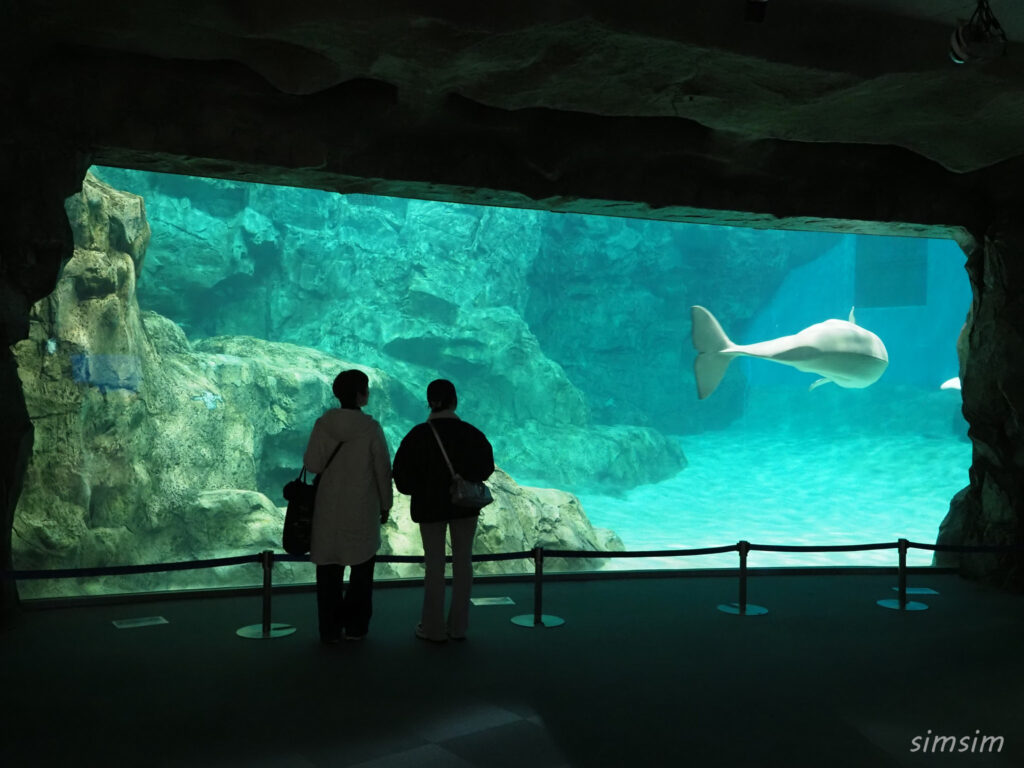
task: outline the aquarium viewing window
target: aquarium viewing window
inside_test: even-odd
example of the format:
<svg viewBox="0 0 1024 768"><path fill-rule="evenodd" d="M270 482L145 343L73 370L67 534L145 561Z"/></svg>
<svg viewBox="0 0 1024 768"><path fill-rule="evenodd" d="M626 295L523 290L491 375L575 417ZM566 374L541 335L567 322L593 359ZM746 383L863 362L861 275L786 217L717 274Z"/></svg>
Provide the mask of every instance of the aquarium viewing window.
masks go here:
<svg viewBox="0 0 1024 768"><path fill-rule="evenodd" d="M426 415L424 387L437 376L457 383L460 415L489 435L500 471L489 481L497 502L485 510L477 537L477 553L548 549L629 550L681 549L733 544L852 544L909 540L933 543L952 496L966 484L970 455L959 395L956 342L971 300L962 251L949 241L740 229L354 195L97 167L66 205L77 246L53 294L33 308L31 336L14 348L37 437L15 521L15 566L22 570L198 560L281 548L282 486L296 474L313 421L334 402L329 384L341 368L360 367L371 377L369 412L382 423L393 455L402 436ZM255 566L22 584L24 596L251 585L261 580ZM698 398L691 311L704 306L731 343L774 353L723 359L712 391ZM550 560L546 570L736 567L735 553L693 559ZM750 566L895 565L890 551L816 554L751 553ZM840 330L883 343L888 365L871 358L871 382L863 360L808 351L807 334L835 345ZM384 555L422 552L402 496L384 535ZM312 581L311 566L288 563L275 567L275 582ZM380 564L377 579L416 576L416 564ZM529 560L478 565L480 573L531 571ZM910 565L929 565L930 553L911 550Z"/></svg>

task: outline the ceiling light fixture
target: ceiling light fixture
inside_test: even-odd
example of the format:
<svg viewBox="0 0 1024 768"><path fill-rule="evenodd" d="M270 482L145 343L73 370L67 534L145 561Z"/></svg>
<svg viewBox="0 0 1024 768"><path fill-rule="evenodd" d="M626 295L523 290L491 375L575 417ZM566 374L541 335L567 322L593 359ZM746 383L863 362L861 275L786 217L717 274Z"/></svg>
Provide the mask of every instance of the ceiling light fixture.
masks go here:
<svg viewBox="0 0 1024 768"><path fill-rule="evenodd" d="M950 59L957 64L963 64L967 62L991 59L1004 55L1007 41L1005 33L989 6L989 0L977 0L977 7L968 21L958 26L951 35L949 53Z"/></svg>

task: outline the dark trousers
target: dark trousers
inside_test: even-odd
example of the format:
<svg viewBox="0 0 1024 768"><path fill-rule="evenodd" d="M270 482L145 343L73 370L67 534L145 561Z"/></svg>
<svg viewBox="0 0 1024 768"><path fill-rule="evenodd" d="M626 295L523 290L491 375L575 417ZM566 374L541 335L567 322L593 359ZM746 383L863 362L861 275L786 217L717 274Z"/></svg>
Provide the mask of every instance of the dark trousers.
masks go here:
<svg viewBox="0 0 1024 768"><path fill-rule="evenodd" d="M366 635L372 612L372 591L375 556L363 563L351 566L348 587L344 588L344 565L317 565L316 570L319 628L321 640L327 642L340 639L343 632L352 637Z"/></svg>

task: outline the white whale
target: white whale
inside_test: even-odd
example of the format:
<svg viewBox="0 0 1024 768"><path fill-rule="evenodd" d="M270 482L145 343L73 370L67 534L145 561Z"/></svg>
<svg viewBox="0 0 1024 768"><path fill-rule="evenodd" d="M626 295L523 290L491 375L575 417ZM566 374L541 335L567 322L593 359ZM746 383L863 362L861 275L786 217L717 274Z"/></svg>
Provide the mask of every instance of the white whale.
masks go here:
<svg viewBox="0 0 1024 768"><path fill-rule="evenodd" d="M703 306L691 306L692 342L698 352L694 366L699 399L705 399L716 389L732 360L738 356L749 356L773 361L822 376L811 385L810 390L829 381L845 388L865 388L878 380L888 365L888 356L884 345L879 337L856 324L852 308L848 321L832 319L808 327L796 334L749 345L736 345L728 338L713 315Z"/></svg>

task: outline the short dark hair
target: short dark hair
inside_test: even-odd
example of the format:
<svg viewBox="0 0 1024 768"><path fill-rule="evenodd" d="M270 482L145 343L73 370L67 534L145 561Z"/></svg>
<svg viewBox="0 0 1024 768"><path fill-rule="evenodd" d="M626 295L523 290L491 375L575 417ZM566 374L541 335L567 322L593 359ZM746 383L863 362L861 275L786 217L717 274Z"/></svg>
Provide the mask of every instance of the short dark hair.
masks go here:
<svg viewBox="0 0 1024 768"><path fill-rule="evenodd" d="M354 369L341 371L334 380L332 389L335 396L344 408L357 408L357 396L368 392L369 382L368 376L364 372Z"/></svg>
<svg viewBox="0 0 1024 768"><path fill-rule="evenodd" d="M457 396L455 386L451 381L444 379L438 379L431 382L427 388L427 400L431 410L435 412L452 408L457 404Z"/></svg>

